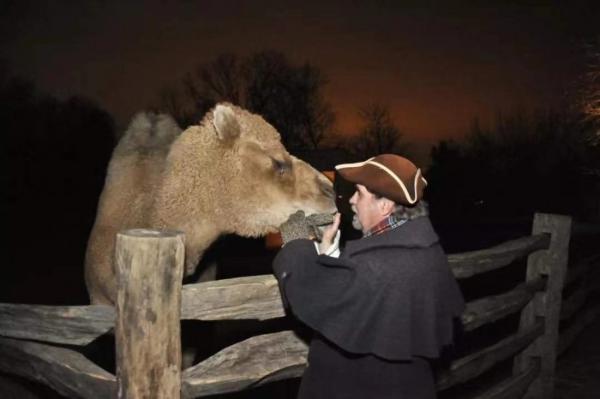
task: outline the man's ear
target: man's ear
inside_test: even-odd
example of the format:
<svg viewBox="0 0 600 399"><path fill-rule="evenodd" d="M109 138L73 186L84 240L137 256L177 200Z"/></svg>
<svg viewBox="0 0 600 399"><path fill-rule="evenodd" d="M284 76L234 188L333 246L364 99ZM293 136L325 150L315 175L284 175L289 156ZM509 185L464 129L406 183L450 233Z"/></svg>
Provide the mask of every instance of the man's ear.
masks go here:
<svg viewBox="0 0 600 399"><path fill-rule="evenodd" d="M391 215L394 211L395 209L395 205L394 201L384 197L381 197L379 203L379 207L380 211L383 216L387 216Z"/></svg>

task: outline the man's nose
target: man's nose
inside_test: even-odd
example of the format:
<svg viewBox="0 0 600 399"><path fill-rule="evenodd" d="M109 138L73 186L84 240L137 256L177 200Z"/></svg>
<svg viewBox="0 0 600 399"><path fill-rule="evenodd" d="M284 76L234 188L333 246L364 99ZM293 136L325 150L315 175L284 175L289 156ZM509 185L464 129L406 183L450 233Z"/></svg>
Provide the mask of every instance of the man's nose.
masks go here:
<svg viewBox="0 0 600 399"><path fill-rule="evenodd" d="M356 204L355 203L355 198L357 194L356 192L350 197L349 202L352 205Z"/></svg>

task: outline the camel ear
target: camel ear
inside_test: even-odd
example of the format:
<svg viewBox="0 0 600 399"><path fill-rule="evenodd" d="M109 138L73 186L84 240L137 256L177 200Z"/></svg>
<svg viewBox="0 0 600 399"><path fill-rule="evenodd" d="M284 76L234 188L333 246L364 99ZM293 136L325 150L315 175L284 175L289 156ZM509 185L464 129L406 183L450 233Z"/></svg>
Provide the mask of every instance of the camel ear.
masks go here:
<svg viewBox="0 0 600 399"><path fill-rule="evenodd" d="M218 104L213 111L213 123L217 133L218 138L222 141L231 141L236 139L240 135L241 129L240 125L234 112L228 105Z"/></svg>

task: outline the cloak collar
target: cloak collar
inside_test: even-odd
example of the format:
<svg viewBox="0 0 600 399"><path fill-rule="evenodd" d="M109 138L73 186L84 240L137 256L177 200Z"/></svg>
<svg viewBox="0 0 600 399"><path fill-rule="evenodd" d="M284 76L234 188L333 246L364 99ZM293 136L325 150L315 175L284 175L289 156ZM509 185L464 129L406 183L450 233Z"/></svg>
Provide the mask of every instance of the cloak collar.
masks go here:
<svg viewBox="0 0 600 399"><path fill-rule="evenodd" d="M376 248L388 248L392 247L409 248L424 248L432 246L440 240L434 230L428 217L424 216L409 221L391 230L378 235L374 235L347 242L344 253L349 256Z"/></svg>

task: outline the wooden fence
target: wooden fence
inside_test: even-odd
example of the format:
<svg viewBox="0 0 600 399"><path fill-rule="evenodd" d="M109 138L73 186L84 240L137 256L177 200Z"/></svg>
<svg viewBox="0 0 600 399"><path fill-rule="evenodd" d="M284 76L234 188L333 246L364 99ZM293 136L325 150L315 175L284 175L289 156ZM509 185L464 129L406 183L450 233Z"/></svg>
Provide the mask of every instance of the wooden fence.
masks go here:
<svg viewBox="0 0 600 399"><path fill-rule="evenodd" d="M283 331L255 336L223 349L190 368L181 371L180 320L265 320L285 317L276 280L270 275L237 278L180 286L183 267L183 237L175 232L138 231L121 232L117 238L116 259L119 273L118 300L115 308L107 306L44 306L0 303L0 370L46 384L69 398L189 398L244 390L274 381L301 376L306 365L307 345L292 331ZM526 258L526 278L507 291L470 300L462 317L465 332L474 331L510 316L521 318L517 330L486 346L465 354L453 362L437 378L438 391L442 391L471 381L500 363L513 360L512 374L494 383L476 396L481 399L522 397L551 398L556 355L567 348L575 337L598 312L598 307L589 306L587 299L592 291L592 275L597 279L598 257L582 259L567 270L571 218L565 216L536 214L531 235L487 249L448 256L453 273L460 282L483 273L491 273ZM114 329L118 368L113 376L83 356L77 349ZM571 291L561 311L561 298L566 279L567 288L579 283L578 289ZM560 321L575 320L563 330L559 338Z"/></svg>
<svg viewBox="0 0 600 399"><path fill-rule="evenodd" d="M593 227L585 226L579 231L574 231L571 238L569 262L563 290L563 298L560 316L560 336L557 350L560 357L571 345L582 330L596 319L600 314L600 229L597 225Z"/></svg>

